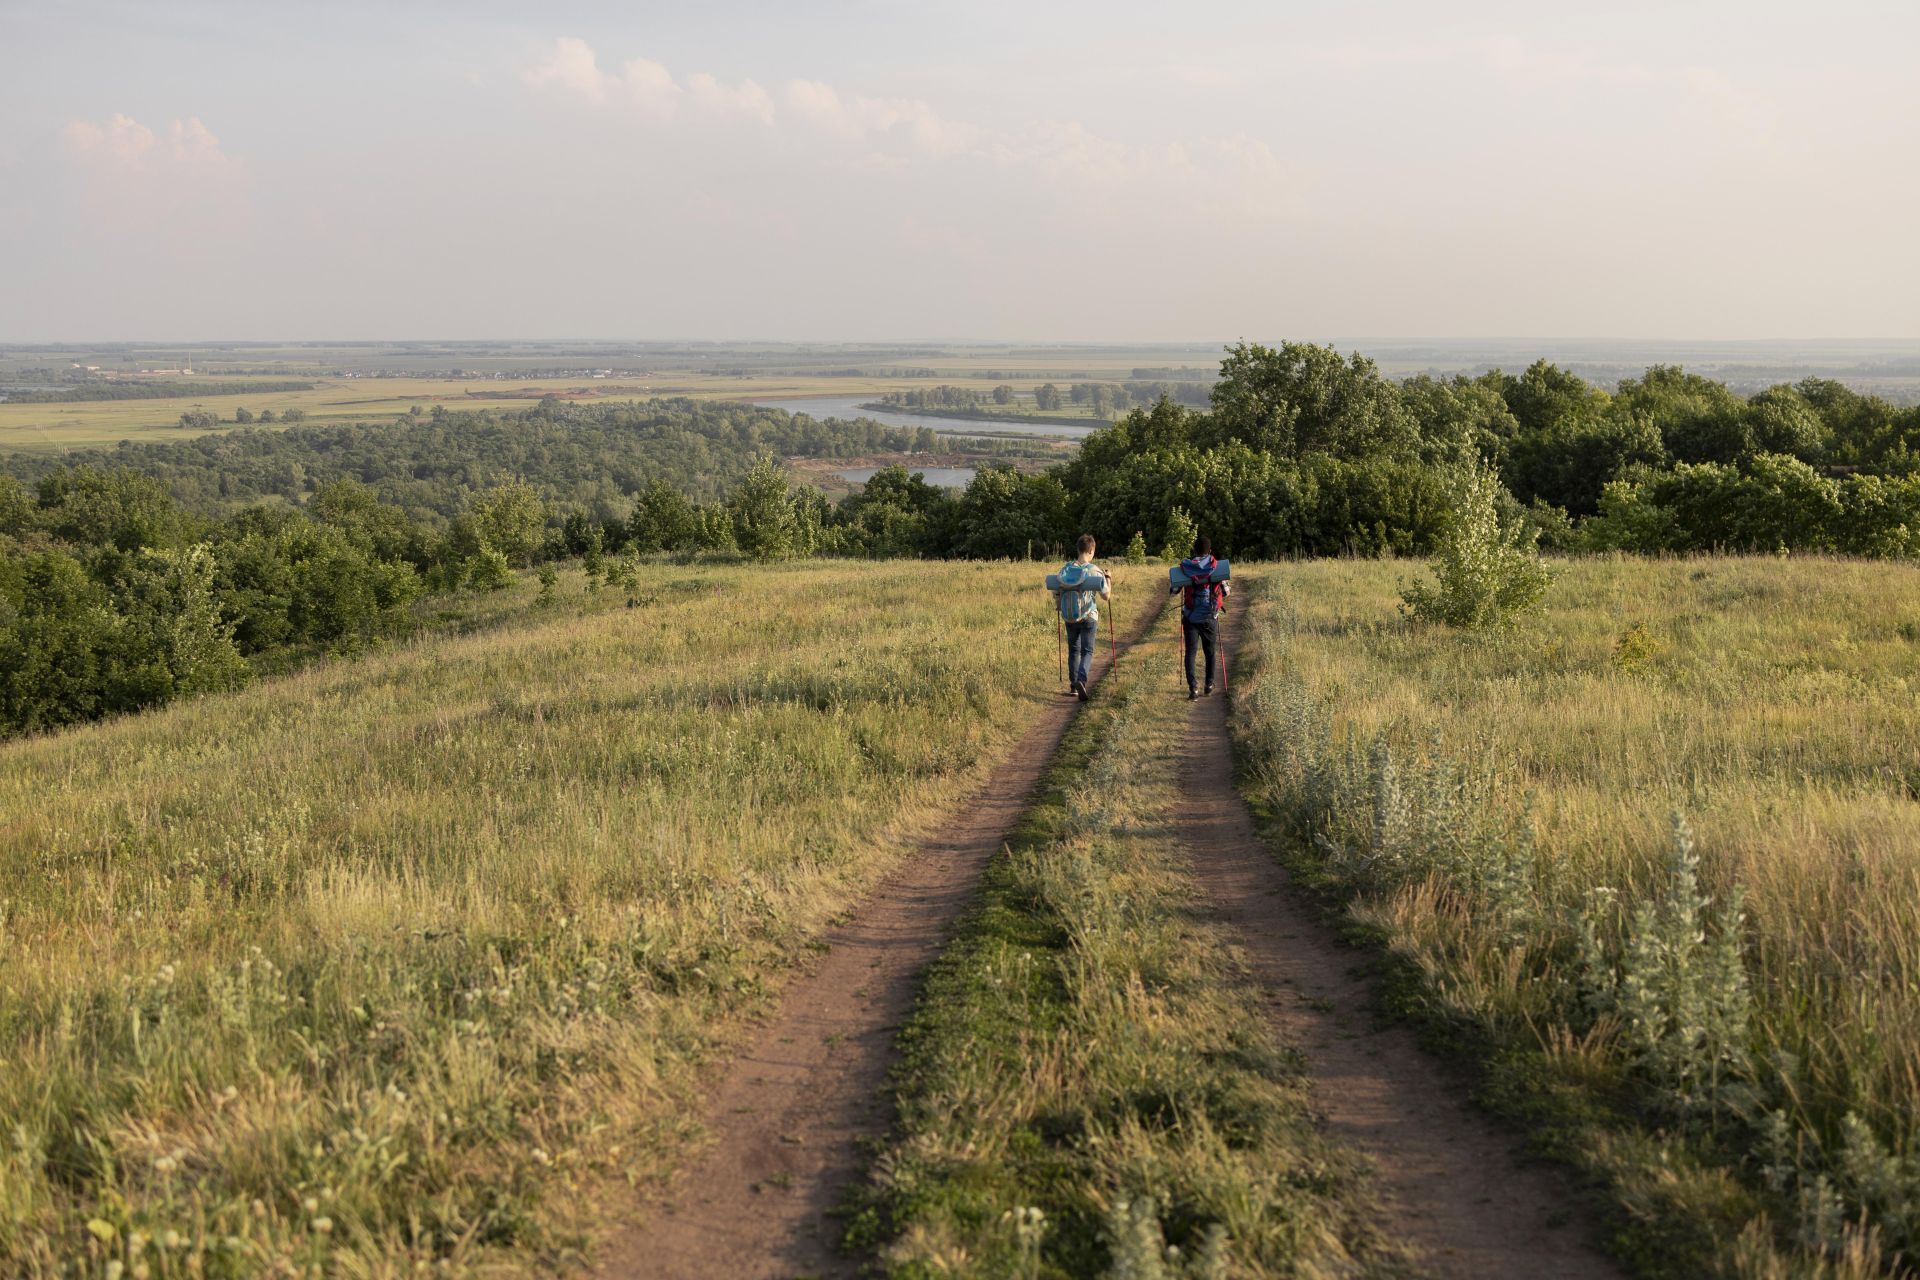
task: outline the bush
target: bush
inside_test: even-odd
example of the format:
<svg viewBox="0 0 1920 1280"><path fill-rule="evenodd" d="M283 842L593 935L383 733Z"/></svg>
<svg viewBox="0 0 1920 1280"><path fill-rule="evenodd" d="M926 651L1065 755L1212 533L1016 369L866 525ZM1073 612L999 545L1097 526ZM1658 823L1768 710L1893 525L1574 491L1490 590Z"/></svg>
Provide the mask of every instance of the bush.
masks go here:
<svg viewBox="0 0 1920 1280"><path fill-rule="evenodd" d="M474 591L494 591L505 589L512 582L512 574L505 554L491 548L484 548L474 554L468 562L467 573L467 585Z"/></svg>
<svg viewBox="0 0 1920 1280"><path fill-rule="evenodd" d="M1491 471L1479 466L1462 473L1454 514L1442 537L1432 569L1436 582L1404 585L1401 594L1404 609L1417 618L1477 630L1503 625L1539 602L1551 580L1551 573L1538 561L1534 532L1515 523L1503 527L1499 518L1500 484Z"/></svg>

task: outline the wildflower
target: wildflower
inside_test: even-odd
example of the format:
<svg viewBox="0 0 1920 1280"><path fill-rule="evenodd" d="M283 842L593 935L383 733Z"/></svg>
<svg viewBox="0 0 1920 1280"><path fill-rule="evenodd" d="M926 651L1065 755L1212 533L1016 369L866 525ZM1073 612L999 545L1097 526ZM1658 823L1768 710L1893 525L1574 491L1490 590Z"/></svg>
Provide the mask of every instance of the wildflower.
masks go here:
<svg viewBox="0 0 1920 1280"><path fill-rule="evenodd" d="M315 1231L323 1235L331 1234L333 1227L333 1223L330 1217L321 1217L315 1219L312 1225Z"/></svg>

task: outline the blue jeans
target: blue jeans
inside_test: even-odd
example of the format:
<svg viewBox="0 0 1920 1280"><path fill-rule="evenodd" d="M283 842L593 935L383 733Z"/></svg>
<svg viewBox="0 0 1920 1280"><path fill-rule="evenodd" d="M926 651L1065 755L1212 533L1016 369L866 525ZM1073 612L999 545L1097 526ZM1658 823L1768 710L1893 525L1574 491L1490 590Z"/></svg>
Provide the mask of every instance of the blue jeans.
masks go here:
<svg viewBox="0 0 1920 1280"><path fill-rule="evenodd" d="M1068 653L1068 667L1070 683L1083 687L1087 685L1097 629L1097 618L1090 618L1077 622L1069 622L1065 624Z"/></svg>

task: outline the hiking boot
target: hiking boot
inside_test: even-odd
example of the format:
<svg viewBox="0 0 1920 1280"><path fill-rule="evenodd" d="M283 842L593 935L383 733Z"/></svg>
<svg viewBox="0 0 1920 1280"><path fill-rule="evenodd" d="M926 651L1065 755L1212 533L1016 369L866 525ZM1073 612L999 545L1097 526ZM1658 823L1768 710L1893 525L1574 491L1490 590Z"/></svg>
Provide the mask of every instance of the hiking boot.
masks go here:
<svg viewBox="0 0 1920 1280"><path fill-rule="evenodd" d="M1200 696L1194 688L1190 687L1188 694L1188 701L1194 701Z"/></svg>
<svg viewBox="0 0 1920 1280"><path fill-rule="evenodd" d="M1089 694L1087 686L1083 685L1078 688L1077 694L1079 701L1084 702L1089 701Z"/></svg>
<svg viewBox="0 0 1920 1280"><path fill-rule="evenodd" d="M1207 684L1204 689L1202 696L1211 696L1214 687L1210 684Z"/></svg>

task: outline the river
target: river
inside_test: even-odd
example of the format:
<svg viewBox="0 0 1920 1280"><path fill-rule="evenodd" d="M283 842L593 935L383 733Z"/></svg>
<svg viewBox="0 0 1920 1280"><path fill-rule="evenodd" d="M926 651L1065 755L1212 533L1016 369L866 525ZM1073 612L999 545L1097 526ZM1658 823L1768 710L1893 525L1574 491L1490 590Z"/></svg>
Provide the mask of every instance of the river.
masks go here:
<svg viewBox="0 0 1920 1280"><path fill-rule="evenodd" d="M876 397L819 397L752 401L760 406L780 409L797 414L804 413L818 420L867 418L891 427L930 427L942 432L958 434L1016 434L1061 438L1083 438L1103 424L1045 423L1007 422L863 409L858 406Z"/></svg>
<svg viewBox="0 0 1920 1280"><path fill-rule="evenodd" d="M949 488L964 488L973 478L976 472L972 467L916 467L909 464L907 468L909 474L920 473L928 484ZM833 473L852 482L864 484L880 469L872 466L839 470Z"/></svg>

